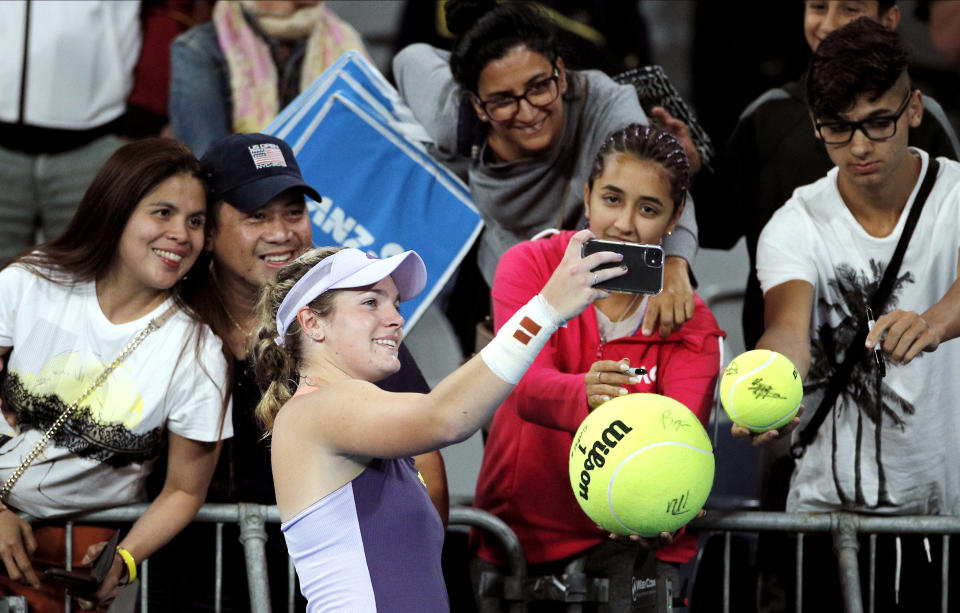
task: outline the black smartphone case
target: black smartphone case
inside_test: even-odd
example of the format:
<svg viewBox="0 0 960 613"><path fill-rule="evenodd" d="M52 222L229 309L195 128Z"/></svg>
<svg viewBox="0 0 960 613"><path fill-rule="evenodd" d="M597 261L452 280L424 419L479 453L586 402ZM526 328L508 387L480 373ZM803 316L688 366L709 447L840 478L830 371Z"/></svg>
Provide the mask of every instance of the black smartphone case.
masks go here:
<svg viewBox="0 0 960 613"><path fill-rule="evenodd" d="M119 531L115 531L107 545L98 556L89 572L68 570L54 567L46 569L41 576L42 582L63 587L73 593L81 595L93 593L101 584L110 570L119 540Z"/></svg>
<svg viewBox="0 0 960 613"><path fill-rule="evenodd" d="M627 273L619 277L597 284L596 287L612 291L651 295L657 295L662 291L663 277L663 251L661 246L594 239L583 244L581 256L585 257L593 253L604 251L612 251L624 254L622 262L628 269ZM620 263L612 263L599 266L595 270L616 267Z"/></svg>

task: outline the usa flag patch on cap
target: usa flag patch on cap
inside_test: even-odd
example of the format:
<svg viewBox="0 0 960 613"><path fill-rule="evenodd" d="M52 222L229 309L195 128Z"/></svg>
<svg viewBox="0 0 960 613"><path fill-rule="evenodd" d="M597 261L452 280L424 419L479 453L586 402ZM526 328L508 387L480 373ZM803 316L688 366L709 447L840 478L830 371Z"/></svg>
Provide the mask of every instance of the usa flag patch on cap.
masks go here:
<svg viewBox="0 0 960 613"><path fill-rule="evenodd" d="M281 148L275 144L268 143L253 145L248 148L257 169L272 167L287 167Z"/></svg>

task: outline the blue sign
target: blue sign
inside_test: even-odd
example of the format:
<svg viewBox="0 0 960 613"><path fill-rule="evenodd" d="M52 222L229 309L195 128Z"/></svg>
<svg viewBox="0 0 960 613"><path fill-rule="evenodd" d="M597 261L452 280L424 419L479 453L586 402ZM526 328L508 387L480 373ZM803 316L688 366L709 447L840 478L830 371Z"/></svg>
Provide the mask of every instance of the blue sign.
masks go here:
<svg viewBox="0 0 960 613"><path fill-rule="evenodd" d="M416 298L400 305L408 329L412 327L458 266L482 228L482 219L472 204L468 189L455 175L427 155L409 111L382 77L357 54L353 52L346 54L285 109L265 131L286 140L294 150L306 181L322 194L322 203L308 201L315 245L343 245L363 250L382 258L413 248L425 262L428 278L425 290Z"/></svg>

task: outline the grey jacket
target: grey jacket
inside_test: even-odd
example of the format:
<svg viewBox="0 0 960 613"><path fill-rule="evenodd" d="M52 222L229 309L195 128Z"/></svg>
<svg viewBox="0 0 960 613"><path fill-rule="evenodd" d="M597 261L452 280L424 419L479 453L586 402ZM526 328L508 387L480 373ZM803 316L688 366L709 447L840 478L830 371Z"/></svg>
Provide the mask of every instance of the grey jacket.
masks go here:
<svg viewBox="0 0 960 613"><path fill-rule="evenodd" d="M491 163L486 158L483 145L469 156L467 176L472 196L486 223L478 257L479 268L488 284L492 284L497 262L505 250L547 228L555 228L559 218L565 227L575 227L580 223L583 213L583 189L589 176L595 154L610 133L631 123L648 123L633 88L615 82L599 71L568 71L569 88L564 97L564 127L560 142L544 154L505 163ZM449 66L447 53L426 44L414 44L405 48L394 58L393 67L400 93L435 142L437 156L448 162L463 162L464 153L458 150L458 130L463 92L453 79ZM665 252L692 261L697 249L697 229L692 202L688 195L685 209L675 232L664 240Z"/></svg>

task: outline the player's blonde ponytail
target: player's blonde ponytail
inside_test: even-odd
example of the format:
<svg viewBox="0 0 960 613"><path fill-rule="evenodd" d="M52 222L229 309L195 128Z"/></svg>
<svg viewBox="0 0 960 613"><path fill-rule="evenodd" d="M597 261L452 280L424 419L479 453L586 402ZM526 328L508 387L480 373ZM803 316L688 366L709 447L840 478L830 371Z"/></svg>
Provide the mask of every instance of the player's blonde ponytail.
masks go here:
<svg viewBox="0 0 960 613"><path fill-rule="evenodd" d="M256 407L256 416L269 436L272 430L275 418L280 409L292 396L296 389L302 357L302 338L300 324L295 319L285 333L283 346L278 345L275 340L278 334L276 322L277 312L284 298L298 280L319 262L339 251L342 247L320 247L309 250L280 270L275 281L267 284L262 290L256 308L259 326L253 351L255 376L264 396ZM329 315L333 307L333 298L338 290L330 290L317 297L309 306L321 316Z"/></svg>

